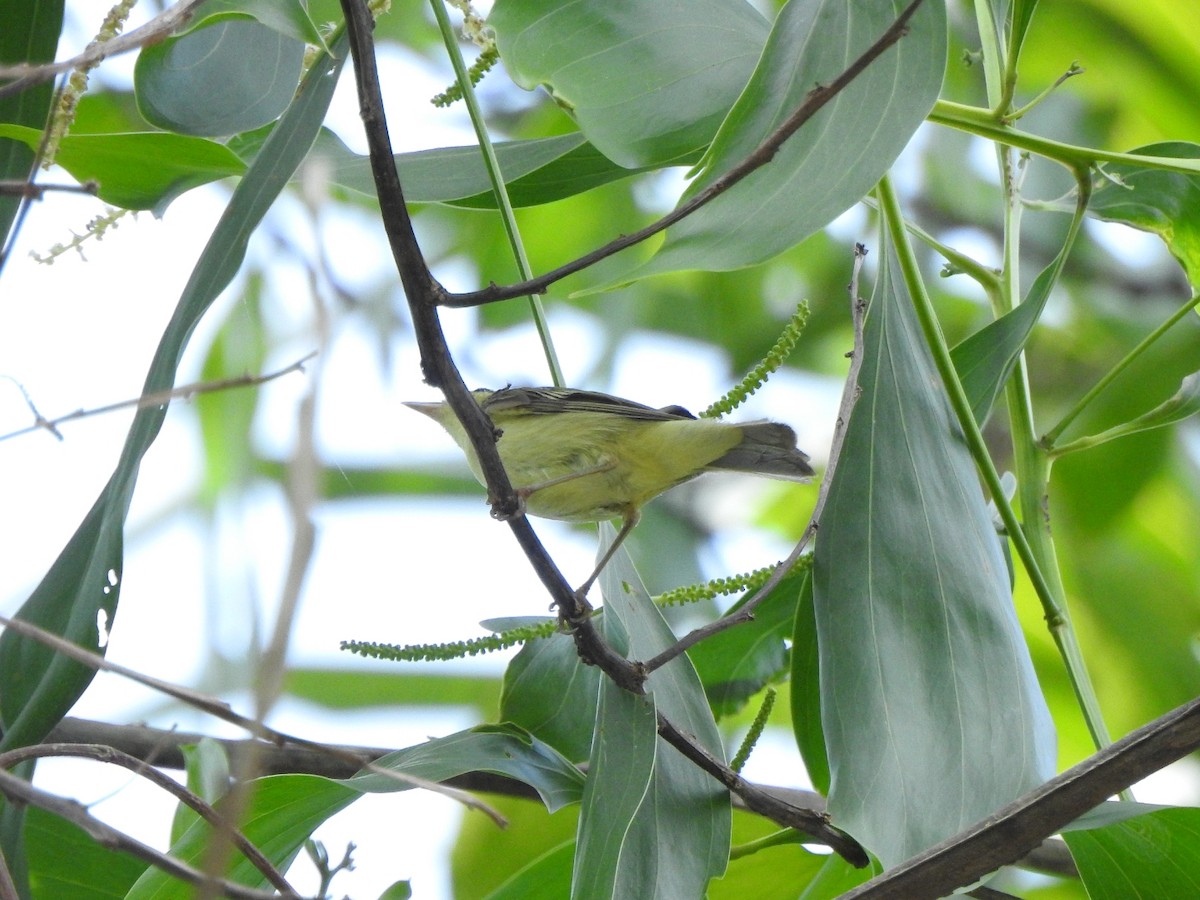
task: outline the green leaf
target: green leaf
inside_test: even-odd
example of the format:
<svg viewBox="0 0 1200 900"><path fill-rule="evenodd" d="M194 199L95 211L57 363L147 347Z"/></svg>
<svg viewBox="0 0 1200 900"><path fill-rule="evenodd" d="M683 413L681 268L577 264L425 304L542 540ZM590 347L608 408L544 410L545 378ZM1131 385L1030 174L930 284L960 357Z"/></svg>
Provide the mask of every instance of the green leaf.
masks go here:
<svg viewBox="0 0 1200 900"><path fill-rule="evenodd" d="M1047 266L1034 281L1026 298L1016 308L980 329L953 348L951 357L972 409L975 420L981 425L986 421L1044 309L1057 275L1058 265L1056 261Z"/></svg>
<svg viewBox="0 0 1200 900"><path fill-rule="evenodd" d="M1021 51L1033 19L1038 0L1012 0L1011 18L1009 23L1008 52L1011 58L1011 66L1015 71L1018 67Z"/></svg>
<svg viewBox="0 0 1200 900"><path fill-rule="evenodd" d="M37 0L37 2L7 2L0 5L0 66L48 63L54 60L63 23L64 0ZM0 123L10 123L40 130L44 127L54 93L54 82L46 82L0 99ZM0 136L0 181L23 181L28 178L34 163L34 149ZM21 202L18 196L0 194L0 248L6 244L13 221Z"/></svg>
<svg viewBox="0 0 1200 900"><path fill-rule="evenodd" d="M646 696L636 696L618 687L608 678L602 680L587 785L582 803L572 896L592 898L646 896L681 897L702 896L709 878L720 874L726 865L731 830L729 797L724 788L656 735L656 709L718 758L724 758L720 737L697 676L685 654L650 674ZM610 645L634 659L648 659L676 640L640 581L624 549L603 570L599 580L605 601L602 629ZM611 524L601 525L601 554L615 536Z"/></svg>
<svg viewBox="0 0 1200 900"><path fill-rule="evenodd" d="M398 671L393 667L386 670L365 670L360 667L341 667L315 668L297 667L288 669L283 686L289 695L332 710L340 710L399 705L425 707L439 705L473 706L481 716L491 715L499 701L499 683L495 677L441 674L430 671Z"/></svg>
<svg viewBox="0 0 1200 900"><path fill-rule="evenodd" d="M518 724L550 744L571 759L582 760L588 757L596 721L597 699L603 674L595 666L581 666L574 642L569 635L555 634L545 638L528 642L510 663L504 675L499 718Z"/></svg>
<svg viewBox="0 0 1200 900"><path fill-rule="evenodd" d="M505 68L516 82L529 90L544 84L575 119L584 135L606 156L625 168L660 165L677 160L707 145L752 72L769 29L761 15L742 0L697 0L649 3L621 0L602 2L546 0L498 0L489 18Z"/></svg>
<svg viewBox="0 0 1200 900"><path fill-rule="evenodd" d="M97 194L104 201L126 209L143 210L150 209L160 216L170 202L187 190L225 177L242 175L247 167L231 150L213 141L164 133L148 133L93 135L68 135L61 143L56 162L81 183L95 181L99 186ZM41 131L14 125L0 125L0 138L13 138L35 148L42 138Z"/></svg>
<svg viewBox="0 0 1200 900"><path fill-rule="evenodd" d="M240 830L278 869L286 870L306 840L321 823L356 800L361 794L346 783L311 775L281 775L258 779L251 783L253 794L240 819ZM126 900L188 900L195 896L195 887L173 878L158 868L146 869L126 896ZM212 827L200 819L170 849L171 855L198 868L208 852L212 838ZM265 887L265 877L243 857L236 854L225 876L237 883L254 887ZM218 802L217 808L220 812L226 804Z"/></svg>
<svg viewBox="0 0 1200 900"><path fill-rule="evenodd" d="M562 844L535 859L507 880L494 891L488 894L486 900L556 900L569 895L575 846L575 841Z"/></svg>
<svg viewBox="0 0 1200 900"><path fill-rule="evenodd" d="M287 36L244 15L224 14L210 18L186 33L144 48L135 66L135 88L140 112L149 122L168 131L201 136L223 136L253 129L276 119L288 106L295 94L306 48L303 42Z"/></svg>
<svg viewBox="0 0 1200 900"><path fill-rule="evenodd" d="M495 143L495 149L514 207L527 207L553 202L642 172L656 170L657 166L629 169L614 164L578 132L554 137ZM493 209L497 206L477 145L396 154L395 159L407 201L417 203L441 203L462 208ZM313 153L328 162L331 182L366 196L376 195L368 157L353 154L332 132L324 131ZM699 153L686 157L685 162L697 162Z"/></svg>
<svg viewBox="0 0 1200 900"><path fill-rule="evenodd" d="M1171 808L1157 810L1095 829L1067 831L1063 834L1091 900L1126 900L1200 896L1200 808Z"/></svg>
<svg viewBox="0 0 1200 900"><path fill-rule="evenodd" d="M1200 288L1200 175L1164 171L1150 166L1108 162L1096 177L1088 212L1099 219L1121 223L1159 236L1182 267L1194 291ZM1149 156L1200 159L1200 145L1179 141L1152 144L1135 149L1131 153Z"/></svg>
<svg viewBox="0 0 1200 900"><path fill-rule="evenodd" d="M880 271L867 322L860 389L822 521L814 563L814 596L820 655L822 717L831 771L829 806L835 824L850 831L888 868L969 825L1041 783L1055 771L1054 731L1014 609L999 543L972 461L914 317L892 248L880 253Z"/></svg>
<svg viewBox="0 0 1200 900"><path fill-rule="evenodd" d="M706 900L743 900L752 896L756 900L796 900L817 875L829 857L809 852L796 841L758 849L755 853L731 860L728 870L723 876L710 882Z"/></svg>
<svg viewBox="0 0 1200 900"><path fill-rule="evenodd" d="M757 607L752 620L708 638L688 652L702 683L711 708L718 718L737 712L768 684L782 679L788 667L788 656L785 641L792 636L797 600L805 575L795 575L785 578ZM731 612L747 600L748 595L740 599Z"/></svg>
<svg viewBox="0 0 1200 900"><path fill-rule="evenodd" d="M828 795L830 784L829 764L821 718L821 698L819 668L819 648L811 577L806 577L796 609L792 641L790 694L792 727L811 782L815 790L824 795Z"/></svg>
<svg viewBox="0 0 1200 900"><path fill-rule="evenodd" d="M441 781L473 771L486 771L514 778L534 788L550 812L579 801L584 788L584 775L555 749L513 724L481 726L391 753L377 761L375 765L434 781ZM408 785L377 773L357 775L346 784L365 792L390 792L410 789Z"/></svg>
<svg viewBox="0 0 1200 900"><path fill-rule="evenodd" d="M799 896L798 900L835 900L880 872L879 864L873 863L871 867L857 868L836 854L831 854L826 859L819 873Z"/></svg>
<svg viewBox="0 0 1200 900"><path fill-rule="evenodd" d="M550 748L511 726L480 727L398 751L380 759L375 765L438 782L471 771L489 771L517 778L535 787L551 810L579 800L584 778L579 771ZM365 793L392 792L411 789L411 785L375 772L340 781L309 775L270 776L254 780L250 805L240 820L242 831L278 869L286 869L305 841L320 824ZM129 894L127 900L162 900L191 898L195 889L155 869L147 870ZM208 823L199 820L171 848L172 856L197 865L208 849L212 831ZM264 877L246 860L237 856L227 876L242 885L264 886Z"/></svg>
<svg viewBox="0 0 1200 900"><path fill-rule="evenodd" d="M322 122L337 79L339 61L323 56L308 73L307 91L302 91L232 195L230 203L203 251L163 334L144 383L143 394L171 389L187 341L200 318L233 278L243 258L249 237L304 157ZM123 529L142 458L156 438L166 414L165 406L138 409L114 472L89 513L16 616L97 653L105 650L98 626L110 627L115 614L122 578ZM0 744L5 750L40 740L77 700L94 676L94 670L60 656L36 642L7 631L0 636L0 714L5 730Z"/></svg>
<svg viewBox="0 0 1200 900"><path fill-rule="evenodd" d="M300 42L315 45L324 52L329 53L319 30L305 8L299 0L208 0L199 9L190 31L212 18L218 18L240 13L250 16L263 25L283 35Z"/></svg>
<svg viewBox="0 0 1200 900"><path fill-rule="evenodd" d="M406 881L399 881L394 883L384 890L379 896L379 900L409 900L413 895L410 882Z"/></svg>
<svg viewBox="0 0 1200 900"><path fill-rule="evenodd" d="M803 240L861 199L894 162L937 99L946 59L946 18L942 0L926 0L910 22L910 31L784 144L774 159L710 203L671 228L658 254L623 280L685 269L728 270L766 261ZM755 73L716 136L705 159L703 173L689 189L684 199L702 190L738 164L795 111L815 85L830 82L886 31L906 4L900 0L851 5L841 0L791 0L779 15Z"/></svg>
<svg viewBox="0 0 1200 900"><path fill-rule="evenodd" d="M1094 435L1079 438L1056 448L1056 452L1060 454L1096 446L1114 439L1170 425L1184 420L1200 412L1200 371L1186 376L1175 394L1158 406L1137 418Z"/></svg>
<svg viewBox="0 0 1200 900"><path fill-rule="evenodd" d="M188 790L210 804L215 804L227 793L232 782L228 756L223 745L207 736L197 744L180 747L184 756ZM189 806L181 802L176 807L171 828L171 843L177 842L188 829L200 819L200 815Z"/></svg>
<svg viewBox="0 0 1200 900"><path fill-rule="evenodd" d="M145 862L103 846L79 827L37 807L30 807L26 810L24 831L30 886L34 897L61 900L121 900L144 870Z"/></svg>

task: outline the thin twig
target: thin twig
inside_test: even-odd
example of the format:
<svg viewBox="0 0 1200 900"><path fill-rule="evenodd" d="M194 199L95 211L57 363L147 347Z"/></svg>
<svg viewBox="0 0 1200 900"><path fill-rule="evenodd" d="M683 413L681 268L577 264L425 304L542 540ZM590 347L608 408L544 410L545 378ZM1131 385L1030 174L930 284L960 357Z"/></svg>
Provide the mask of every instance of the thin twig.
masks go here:
<svg viewBox="0 0 1200 900"><path fill-rule="evenodd" d="M0 900L20 900L20 896L2 851L0 849Z"/></svg>
<svg viewBox="0 0 1200 900"><path fill-rule="evenodd" d="M90 69L105 59L160 41L187 24L195 10L204 0L185 0L165 10L145 24L130 32L107 41L95 43L73 58L59 62L35 65L25 63L9 66L0 66L0 80L14 79L0 87L0 99L17 94L31 87L54 79L58 74L79 68Z"/></svg>
<svg viewBox="0 0 1200 900"><path fill-rule="evenodd" d="M279 746L291 744L331 756L408 785L440 793L469 807L483 812L499 824L506 824L502 815L483 802L461 791L454 790L423 778L384 768L333 746L287 734L271 728L261 722L237 713L228 704L194 690L144 674L112 662L77 645L26 621L0 616L0 625L40 643L73 660L96 670L111 672L162 693L201 711L241 728L253 735Z"/></svg>
<svg viewBox="0 0 1200 900"><path fill-rule="evenodd" d="M18 430L0 435L0 442L39 430L47 430L61 441L63 437L57 427L68 422L130 408L141 409L164 405L177 398L189 399L193 396L243 387L260 385L294 372L305 372L304 365L318 354L314 351L284 368L262 375L246 375L214 381L197 382L90 409L81 409L53 419L45 419L37 409L24 385L10 378L17 385L35 419L34 424Z"/></svg>
<svg viewBox="0 0 1200 900"><path fill-rule="evenodd" d="M573 636L582 659L599 667L624 689L639 693L644 690L645 673L607 646L590 620L591 606L570 587L530 526L496 449L497 431L469 392L450 355L438 315L438 306L448 295L429 270L419 246L404 199L388 134L371 33L374 24L362 0L342 0L358 89L361 115L384 226L408 302L426 382L441 389L470 439L486 483L494 517L507 522L560 613L561 620Z"/></svg>
<svg viewBox="0 0 1200 900"><path fill-rule="evenodd" d="M60 743L45 743L9 751L0 755L0 769L8 769L22 761L52 757L69 757L89 759L97 762L122 766L170 793L227 837L284 897L300 897L279 870L229 820L201 797L139 758L109 746L94 744Z"/></svg>
<svg viewBox="0 0 1200 900"><path fill-rule="evenodd" d="M5 771L0 771L0 792L13 802L35 806L53 814L75 825L88 834L100 846L129 854L189 884L211 887L223 896L240 900L272 900L280 895L274 891L262 891L210 876L175 858L154 849L93 817L82 804L38 789L25 780Z"/></svg>
<svg viewBox="0 0 1200 900"><path fill-rule="evenodd" d="M845 88L873 62L907 33L909 21L923 1L912 0L887 30L841 74L827 85L820 85L809 92L801 106L742 161L683 204L649 226L618 238L598 249L536 278L506 286L491 285L479 291L449 294L442 299L443 305L455 308L476 306L525 295L545 293L550 285L663 231L727 191L754 171L770 162L790 137Z"/></svg>
<svg viewBox="0 0 1200 900"><path fill-rule="evenodd" d="M0 196L18 196L23 198L40 200L46 192L77 193L95 195L99 188L99 183L91 179L81 184L48 184L25 181L2 180L0 184Z"/></svg>
<svg viewBox="0 0 1200 900"><path fill-rule="evenodd" d="M869 859L865 851L853 838L831 825L827 814L795 806L747 781L704 748L695 738L684 734L660 712L657 727L660 736L743 801L750 810L764 816L785 827L790 827L820 840L856 867L869 865Z"/></svg>
<svg viewBox="0 0 1200 900"><path fill-rule="evenodd" d="M818 530L820 520L836 470L849 420L860 393L858 380L863 360L863 334L867 304L859 295L859 275L868 250L859 242L855 246L851 280L848 287L853 331L853 350L846 354L851 360L835 424L828 463L819 489L817 501L808 523L792 552L776 568L770 577L748 600L726 615L694 630L654 657L641 664L645 671L652 672L703 640L736 625L752 620L755 609L789 574Z"/></svg>

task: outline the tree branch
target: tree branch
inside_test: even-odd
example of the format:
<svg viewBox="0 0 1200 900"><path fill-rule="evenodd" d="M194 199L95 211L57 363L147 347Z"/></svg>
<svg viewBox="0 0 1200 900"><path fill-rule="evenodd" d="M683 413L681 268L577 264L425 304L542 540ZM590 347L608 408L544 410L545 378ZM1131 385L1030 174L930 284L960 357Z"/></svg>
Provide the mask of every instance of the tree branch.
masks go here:
<svg viewBox="0 0 1200 900"><path fill-rule="evenodd" d="M0 87L0 99L19 93L33 86L52 80L60 73L76 69L91 69L106 58L127 52L162 40L188 23L196 9L205 0L185 0L165 10L137 29L104 42L93 42L79 55L64 61L39 65L20 64L0 67L0 80L14 79Z"/></svg>
<svg viewBox="0 0 1200 900"><path fill-rule="evenodd" d="M917 900L941 898L1005 865L1015 863L1045 839L1096 806L1150 774L1200 748L1200 699L1196 699L1140 728L967 829L844 895L843 900L885 900Z"/></svg>
<svg viewBox="0 0 1200 900"><path fill-rule="evenodd" d="M238 900L270 900L280 895L273 891L260 891L209 875L175 858L160 852L91 816L83 805L75 801L62 798L34 787L28 782L6 771L0 771L0 790L10 801L31 805L45 810L79 827L101 846L131 855L185 882L216 892L220 895ZM301 896L292 891L283 896L294 898Z"/></svg>
<svg viewBox="0 0 1200 900"><path fill-rule="evenodd" d="M496 449L497 431L470 394L453 361L436 311L449 295L430 273L419 247L403 195L388 134L371 33L374 23L362 0L341 0L354 64L362 117L383 222L410 308L426 381L444 391L446 399L468 434L487 484L493 516L507 522L574 638L582 660L599 667L625 690L642 693L645 674L606 645L590 620L591 606L571 588L529 525Z"/></svg>
<svg viewBox="0 0 1200 900"><path fill-rule="evenodd" d="M736 625L752 620L755 609L789 574L818 530L819 524L838 463L847 425L860 392L858 382L864 354L863 336L867 304L859 295L859 276L868 249L859 242L855 246L851 280L848 286L853 337L853 349L846 354L851 361L838 411L828 463L819 488L818 497L808 524L789 556L778 565L764 584L746 601L722 617L691 631L670 647L642 664L646 672L652 672L703 640Z"/></svg>
<svg viewBox="0 0 1200 900"><path fill-rule="evenodd" d="M470 795L419 777L375 766L370 761L353 754L347 755L337 747L301 738L275 730L256 720L237 713L227 704L200 692L152 677L112 662L75 644L26 621L0 616L0 625L38 642L75 661L95 669L114 673L150 688L208 714L237 726L255 736L278 746L292 744L334 757L412 786L441 793L469 807L482 811L499 824L504 824L504 818L493 809Z"/></svg>
<svg viewBox="0 0 1200 900"><path fill-rule="evenodd" d="M216 831L228 838L233 844L264 876L284 897L300 896L268 859L226 818L204 799L172 779L164 775L145 761L112 747L91 743L60 743L48 742L6 752L0 756L0 769L7 769L23 761L51 757L72 757L90 759L97 762L118 765L132 771L170 793L212 825Z"/></svg>
<svg viewBox="0 0 1200 900"><path fill-rule="evenodd" d="M542 294L554 283L665 230L727 191L754 171L770 162L789 138L844 89L890 47L898 42L908 31L908 23L923 1L912 0L887 30L841 74L827 85L820 85L811 90L799 108L742 161L683 204L647 227L620 237L592 252L535 278L507 286L491 285L483 290L445 295L443 305L454 308L472 307L531 294Z"/></svg>

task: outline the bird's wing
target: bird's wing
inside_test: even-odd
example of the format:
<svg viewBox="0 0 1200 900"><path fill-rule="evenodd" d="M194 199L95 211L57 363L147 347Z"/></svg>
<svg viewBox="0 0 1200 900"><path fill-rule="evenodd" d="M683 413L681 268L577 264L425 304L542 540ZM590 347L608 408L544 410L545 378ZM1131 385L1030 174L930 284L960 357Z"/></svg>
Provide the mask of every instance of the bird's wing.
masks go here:
<svg viewBox="0 0 1200 900"><path fill-rule="evenodd" d="M490 413L508 410L533 414L554 414L574 412L604 413L634 419L653 421L669 421L696 418L682 406L670 406L658 409L601 392L549 387L536 388L522 387L508 387L493 393L482 403L483 409Z"/></svg>

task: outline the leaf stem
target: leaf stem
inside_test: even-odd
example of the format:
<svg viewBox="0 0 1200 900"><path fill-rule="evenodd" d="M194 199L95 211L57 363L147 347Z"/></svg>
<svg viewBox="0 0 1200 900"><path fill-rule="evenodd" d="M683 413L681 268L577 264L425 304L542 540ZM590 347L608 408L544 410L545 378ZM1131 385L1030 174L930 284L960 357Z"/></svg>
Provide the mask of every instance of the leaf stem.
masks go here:
<svg viewBox="0 0 1200 900"><path fill-rule="evenodd" d="M1068 446L1072 449L1082 449L1077 440L1069 445L1058 445L1057 441L1070 424L1126 369L1145 351L1200 304L1200 293L1197 293L1148 335L1094 385L1060 420L1053 428L1046 432L1038 442L1039 446L1052 456L1056 457L1068 452Z"/></svg>
<svg viewBox="0 0 1200 900"><path fill-rule="evenodd" d="M1122 163L1193 175L1200 174L1200 159L1151 156L1134 153L1124 153L1068 144L1018 130L1007 125L991 110L938 100L928 117L929 121L992 140L999 144L1014 147L1055 161L1074 169L1092 166L1098 163Z"/></svg>
<svg viewBox="0 0 1200 900"><path fill-rule="evenodd" d="M496 199L502 222L516 261L521 281L532 280L533 273L521 238L514 211L499 164L467 67L463 58L443 0L430 0L449 57L482 153L485 167ZM540 338L554 387L564 387L565 383L550 332L541 298L533 293L527 296L534 323Z"/></svg>

